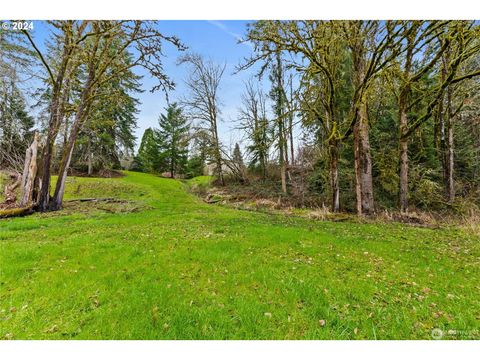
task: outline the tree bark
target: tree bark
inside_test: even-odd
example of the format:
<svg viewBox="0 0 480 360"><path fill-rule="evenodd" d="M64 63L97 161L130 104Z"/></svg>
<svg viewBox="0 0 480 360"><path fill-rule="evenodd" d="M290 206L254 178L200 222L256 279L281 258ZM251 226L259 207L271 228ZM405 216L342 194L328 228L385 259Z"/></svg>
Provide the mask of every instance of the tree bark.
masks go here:
<svg viewBox="0 0 480 360"><path fill-rule="evenodd" d="M63 198L65 189L65 182L73 153L74 147L78 134L79 133L85 117L88 112L90 103L87 103L92 90L91 84L92 84L94 77L94 73L91 67L87 81L82 92L80 100L73 124L72 124L69 138L67 143L63 150L63 153L59 169L58 177L53 198L49 206L49 210L60 210L62 207Z"/></svg>
<svg viewBox="0 0 480 360"><path fill-rule="evenodd" d="M287 193L286 178L286 165L284 160L282 161L281 170L281 185L282 191L285 195Z"/></svg>
<svg viewBox="0 0 480 360"><path fill-rule="evenodd" d="M62 209L63 198L68 169L70 164L78 131L79 126L75 124L73 128L66 146L64 149L62 158L59 170L58 177L53 198L52 199L48 208L53 211Z"/></svg>
<svg viewBox="0 0 480 360"><path fill-rule="evenodd" d="M293 132L293 128L292 119L290 119L289 129L290 141L290 153L291 151L290 160L292 165L294 165L295 161L294 154L294 143Z"/></svg>
<svg viewBox="0 0 480 360"><path fill-rule="evenodd" d="M408 201L409 192L408 185L409 161L408 154L408 138L407 134L408 128L408 122L407 109L408 99L411 89L410 80L413 59L414 43L415 39L414 35L408 36L407 43L407 47L405 63L403 74L404 77L398 100L399 110L399 173L399 207L401 213L407 213L409 204Z"/></svg>
<svg viewBox="0 0 480 360"><path fill-rule="evenodd" d="M290 163L289 156L289 152L288 133L288 129L287 129L284 124L283 128L284 132L283 131L284 147L284 157L286 166L288 166Z"/></svg>
<svg viewBox="0 0 480 360"><path fill-rule="evenodd" d="M214 135L215 157L216 167L216 171L222 185L223 186L225 186L225 182L223 174L222 163L222 158L220 150L220 145L218 137L217 123L216 118L215 118L212 123Z"/></svg>
<svg viewBox="0 0 480 360"><path fill-rule="evenodd" d="M356 90L354 102L354 110L356 119L354 129L354 151L356 182L356 206L358 215L369 215L374 213L372 166L369 137L369 130L366 91L367 91L366 66L366 49L362 39L352 47L354 74L353 78L354 86Z"/></svg>
<svg viewBox="0 0 480 360"><path fill-rule="evenodd" d="M71 32L67 31L65 37L62 56L57 75L53 84L52 97L49 110L50 112L48 130L46 142L43 150L41 167L40 171L42 175L41 181L39 185L40 188L38 196L38 210L45 211L49 210L50 194L51 166L54 144L64 112L63 106L66 98L68 95L69 87L64 88L64 79L67 73L67 69L69 65L71 54Z"/></svg>
<svg viewBox="0 0 480 360"><path fill-rule="evenodd" d="M274 89L276 93L276 106L275 113L278 129L279 162L281 175L281 188L283 193L287 194L286 175L286 164L288 163L287 144L285 140L286 139L285 126L284 98L283 77L282 60L280 51L277 48L276 57L276 66L274 80Z"/></svg>
<svg viewBox="0 0 480 360"><path fill-rule="evenodd" d="M356 207L357 215L362 215L362 208L361 177L360 153L360 146L359 125L357 121L354 128L354 158L355 180Z"/></svg>
<svg viewBox="0 0 480 360"><path fill-rule="evenodd" d="M409 169L408 148L408 138L404 134L407 129L408 125L408 120L406 110L406 104L405 99L401 93L399 104L399 117L400 121L399 140L400 161L399 182L399 205L401 213L408 213L408 173Z"/></svg>
<svg viewBox="0 0 480 360"><path fill-rule="evenodd" d="M445 155L445 190L446 198L449 203L453 203L455 199L455 186L453 172L454 174L454 138L453 119L449 113L446 123L447 132L445 146L446 144Z"/></svg>
<svg viewBox="0 0 480 360"><path fill-rule="evenodd" d="M283 129L282 124L283 121L281 117L278 119L279 133L279 158L281 177L281 188L283 193L285 194L287 193L286 176L286 162L285 155L286 153L284 137L284 133Z"/></svg>
<svg viewBox="0 0 480 360"><path fill-rule="evenodd" d="M330 184L332 195L332 199L331 208L332 212L339 212L340 208L339 197L340 191L339 187L338 170L339 150L338 152L338 142L334 140L330 140L329 148L330 156Z"/></svg>
<svg viewBox="0 0 480 360"><path fill-rule="evenodd" d="M359 149L360 171L361 200L362 214L370 215L374 213L373 183L372 172L372 163L369 138L369 129L367 108L366 104L363 100L359 107L358 129L359 135Z"/></svg>
<svg viewBox="0 0 480 360"><path fill-rule="evenodd" d="M21 185L21 192L20 207L25 207L30 205L32 201L33 197L35 179L37 174L37 163L38 141L38 133L35 133L33 142L26 152L25 162Z"/></svg>
<svg viewBox="0 0 480 360"><path fill-rule="evenodd" d="M47 211L49 207L50 199L50 195L49 193L50 189L51 167L51 159L53 150L55 135L49 128L49 130L42 157L42 175L40 189L39 194L38 209L41 211Z"/></svg>
<svg viewBox="0 0 480 360"><path fill-rule="evenodd" d="M170 163L170 176L173 180L174 177L175 163L173 159L173 156L171 156ZM173 150L172 153L173 155Z"/></svg>
<svg viewBox="0 0 480 360"><path fill-rule="evenodd" d="M88 168L87 172L89 176L93 174L93 155L91 151L91 140L89 137L88 142L88 150L87 148L88 154Z"/></svg>
<svg viewBox="0 0 480 360"><path fill-rule="evenodd" d="M266 157L263 155L262 155L260 160L262 168L262 177L263 181L265 181L267 177L267 166Z"/></svg>
<svg viewBox="0 0 480 360"><path fill-rule="evenodd" d="M444 192L446 201L452 203L455 199L455 187L453 175L454 167L454 133L453 124L452 103L452 90L451 86L448 86L445 91L439 104L439 111L440 142L441 156L443 172ZM450 51L446 51L442 59L442 65L441 77L443 83L448 76L448 68L450 61Z"/></svg>

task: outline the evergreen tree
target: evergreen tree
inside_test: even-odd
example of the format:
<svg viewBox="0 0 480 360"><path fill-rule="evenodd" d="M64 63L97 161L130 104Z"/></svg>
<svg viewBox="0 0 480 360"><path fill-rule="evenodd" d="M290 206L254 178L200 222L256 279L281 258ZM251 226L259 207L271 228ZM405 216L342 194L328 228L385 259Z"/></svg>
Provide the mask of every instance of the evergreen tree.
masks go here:
<svg viewBox="0 0 480 360"><path fill-rule="evenodd" d="M190 151L189 150L190 156L187 161L186 172L186 177L190 178L203 175L204 174L204 170L208 156L208 150L210 141L208 132L202 129L198 129L196 132L191 134Z"/></svg>
<svg viewBox="0 0 480 360"><path fill-rule="evenodd" d="M23 167L23 158L26 150L32 139L31 129L34 125L34 120L28 113L27 106L24 95L20 89L19 86L28 75L26 75L26 70L33 65L33 59L32 52L27 48L26 40L18 32L0 29L0 168L8 168L15 171L22 171Z"/></svg>
<svg viewBox="0 0 480 360"><path fill-rule="evenodd" d="M264 94L260 87L254 85L253 80L249 80L245 85L245 90L242 96L242 105L239 118L240 124L240 129L243 131L248 142L246 149L249 157L249 167L254 168L259 165L263 179L266 180L267 170L267 164L270 148L273 141L272 131L272 127L267 117L266 111L266 102L267 98Z"/></svg>
<svg viewBox="0 0 480 360"><path fill-rule="evenodd" d="M160 116L159 121L160 128L158 132L161 143L161 149L162 157L168 166L165 170L169 171L172 178L177 174L185 171L187 160L189 137L189 132L190 126L187 118L183 115L182 110L176 103L174 103L166 108L167 113Z"/></svg>
<svg viewBox="0 0 480 360"><path fill-rule="evenodd" d="M89 175L93 169L119 168L121 159L131 156L134 150L135 142L134 130L136 125L139 101L133 96L141 92L139 83L140 77L134 74L131 70L127 70L118 77L107 83L101 90L97 99L92 105L89 118L79 136L72 162L74 166L81 167L87 164ZM125 54L125 62L130 62L129 57Z"/></svg>
<svg viewBox="0 0 480 360"><path fill-rule="evenodd" d="M139 166L142 171L152 173L158 173L162 170L163 161L158 143L158 135L154 129L150 128L145 130L143 135L137 157Z"/></svg>
<svg viewBox="0 0 480 360"><path fill-rule="evenodd" d="M231 161L231 165L230 167L234 175L243 183L247 181L246 166L245 168L243 157L238 143L235 143L235 146L233 152Z"/></svg>
<svg viewBox="0 0 480 360"><path fill-rule="evenodd" d="M239 168L243 168L245 167L242 154L238 143L235 143L235 145L233 153L233 161Z"/></svg>
<svg viewBox="0 0 480 360"><path fill-rule="evenodd" d="M272 64L270 79L272 84L272 88L270 92L270 97L273 102L273 110L275 117L276 126L275 129L275 137L277 140L277 146L279 153L279 161L281 176L281 182L282 192L286 194L287 190L286 177L286 168L288 161L288 157L286 135L286 98L284 86L284 78L283 61L281 55L281 50L278 48L274 55L275 60Z"/></svg>
<svg viewBox="0 0 480 360"><path fill-rule="evenodd" d="M23 158L26 150L32 139L32 134L31 130L34 125L34 119L27 113L27 106L24 98L20 91L13 81L6 83L0 80L0 167L9 168L17 171L21 171L23 167Z"/></svg>

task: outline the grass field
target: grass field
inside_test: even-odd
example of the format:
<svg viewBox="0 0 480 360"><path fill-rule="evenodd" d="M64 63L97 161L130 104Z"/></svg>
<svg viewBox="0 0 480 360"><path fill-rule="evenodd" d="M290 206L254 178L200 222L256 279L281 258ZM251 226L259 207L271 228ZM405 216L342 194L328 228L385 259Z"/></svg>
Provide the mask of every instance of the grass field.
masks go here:
<svg viewBox="0 0 480 360"><path fill-rule="evenodd" d="M480 339L480 240L458 228L432 229L396 224L364 224L352 222L326 222L236 210L204 203L186 191L188 186L181 182L138 173L128 173L126 177L113 179L71 178L67 187L67 199L86 197L114 197L129 200L126 208L84 202L56 213L40 214L22 218L0 220L0 338L9 339L431 339L432 328L443 330L443 339ZM194 180L200 185L209 180L205 178Z"/></svg>

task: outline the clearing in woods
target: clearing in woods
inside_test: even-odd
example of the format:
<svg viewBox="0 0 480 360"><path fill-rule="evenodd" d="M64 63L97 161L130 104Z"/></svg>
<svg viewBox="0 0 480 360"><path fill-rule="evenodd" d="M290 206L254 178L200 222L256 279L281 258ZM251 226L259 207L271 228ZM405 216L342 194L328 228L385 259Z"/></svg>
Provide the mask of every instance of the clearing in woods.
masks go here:
<svg viewBox="0 0 480 360"><path fill-rule="evenodd" d="M370 224L317 221L282 215L273 215L236 210L204 203L187 191L187 184L140 173L126 173L126 177L113 179L69 178L66 199L95 197L121 199L125 202L71 202L60 212L0 220L0 338L15 339L401 339L432 338L432 329L442 329L443 338L480 339L480 243L477 237L458 228L429 229L397 224Z"/></svg>

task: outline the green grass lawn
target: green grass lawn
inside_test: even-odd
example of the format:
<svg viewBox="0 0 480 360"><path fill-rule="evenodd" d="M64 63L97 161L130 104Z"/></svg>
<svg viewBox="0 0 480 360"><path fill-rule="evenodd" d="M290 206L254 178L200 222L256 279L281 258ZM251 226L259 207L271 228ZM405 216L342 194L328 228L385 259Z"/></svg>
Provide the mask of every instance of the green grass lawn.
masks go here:
<svg viewBox="0 0 480 360"><path fill-rule="evenodd" d="M112 212L92 203L85 203L79 212L66 209L61 212L0 220L0 338L19 339L430 339L433 327L445 331L445 339L480 339L480 240L458 228L438 229L416 228L399 224L365 224L350 222L325 222L285 216L242 211L204 203L186 191L187 185L178 181L130 172L125 178L105 179L69 178L66 198L87 197L114 197L127 199L140 205L133 211Z"/></svg>

